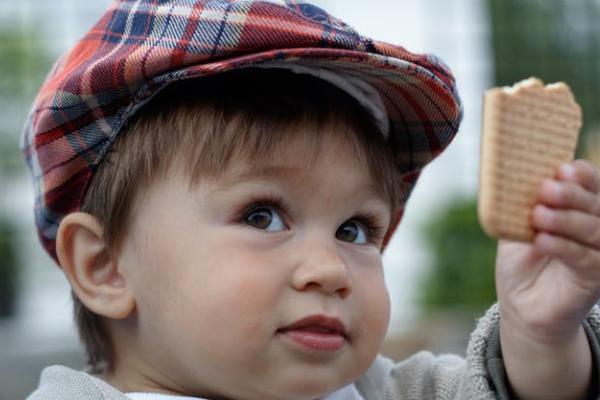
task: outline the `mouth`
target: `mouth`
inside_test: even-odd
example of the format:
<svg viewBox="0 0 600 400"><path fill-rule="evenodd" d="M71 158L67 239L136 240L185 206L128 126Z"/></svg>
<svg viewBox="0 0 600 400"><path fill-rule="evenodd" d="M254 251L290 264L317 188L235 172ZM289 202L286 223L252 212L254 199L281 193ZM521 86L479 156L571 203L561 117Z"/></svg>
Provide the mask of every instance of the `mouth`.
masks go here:
<svg viewBox="0 0 600 400"><path fill-rule="evenodd" d="M313 315L297 321L286 327L279 329L277 333L289 339L295 343L305 348L318 351L335 351L339 350L345 345L348 340L344 324L338 319L321 315Z"/></svg>

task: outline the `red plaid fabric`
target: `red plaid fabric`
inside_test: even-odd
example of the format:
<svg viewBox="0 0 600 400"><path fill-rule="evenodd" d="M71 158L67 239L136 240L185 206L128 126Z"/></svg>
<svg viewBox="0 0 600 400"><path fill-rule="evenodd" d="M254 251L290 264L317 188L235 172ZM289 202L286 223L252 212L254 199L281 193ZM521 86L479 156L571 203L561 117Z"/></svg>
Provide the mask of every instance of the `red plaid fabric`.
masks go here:
<svg viewBox="0 0 600 400"><path fill-rule="evenodd" d="M56 260L55 237L61 217L78 209L96 170L127 119L157 92L173 81L200 77L231 70L255 66L296 65L323 69L367 82L379 93L389 120L389 143L396 155L405 184L406 200L422 168L445 148L457 132L462 115L462 108L453 77L448 68L435 56L414 54L400 47L363 37L343 22L311 4L289 0L117 0L86 35L68 53L58 60L37 96L23 134L22 150L33 175L35 190L35 218L41 240L48 253Z"/></svg>

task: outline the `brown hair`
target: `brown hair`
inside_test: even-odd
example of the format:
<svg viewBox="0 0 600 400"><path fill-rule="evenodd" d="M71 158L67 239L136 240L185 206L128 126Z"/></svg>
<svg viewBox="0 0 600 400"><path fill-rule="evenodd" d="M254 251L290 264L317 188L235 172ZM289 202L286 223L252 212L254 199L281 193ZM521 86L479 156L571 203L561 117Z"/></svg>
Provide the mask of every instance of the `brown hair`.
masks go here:
<svg viewBox="0 0 600 400"><path fill-rule="evenodd" d="M267 162L279 145L285 145L286 139L303 131L303 140L315 141L316 146L323 137L323 130L336 123L347 129L337 129L343 140L351 144L356 158L366 161L375 180L394 211L400 204L398 173L391 152L370 117L358 103L344 92L326 82L312 77L279 70L250 69L172 84L163 90L134 116L116 139L109 153L99 167L86 195L81 210L95 216L103 227L107 245L112 252L118 252L119 243L127 232L130 208L137 193L159 176L165 176L174 162L182 162L192 185L205 176L216 176L234 163L245 162L252 166ZM73 294L75 319L81 340L88 354L88 364L97 372L110 366L113 359L112 347L101 317L92 312Z"/></svg>

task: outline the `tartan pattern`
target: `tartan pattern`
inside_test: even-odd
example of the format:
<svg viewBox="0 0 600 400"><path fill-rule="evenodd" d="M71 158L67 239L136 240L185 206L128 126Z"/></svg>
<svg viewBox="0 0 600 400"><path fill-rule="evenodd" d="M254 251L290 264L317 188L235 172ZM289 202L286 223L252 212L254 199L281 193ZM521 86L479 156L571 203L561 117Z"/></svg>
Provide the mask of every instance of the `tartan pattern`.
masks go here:
<svg viewBox="0 0 600 400"><path fill-rule="evenodd" d="M65 55L57 61L38 94L23 133L21 148L32 174L35 188L35 218L40 238L47 252L56 260L55 237L61 217L79 208L95 171L126 120L158 91L172 81L194 78L240 68L288 63L329 69L367 81L380 93L390 120L389 144L395 152L399 168L403 173L405 201L409 195L422 168L445 148L457 132L462 116L462 108L451 72L440 59L428 54L414 54L401 47L363 37L346 24L313 5L292 0L116 0L91 30Z"/></svg>

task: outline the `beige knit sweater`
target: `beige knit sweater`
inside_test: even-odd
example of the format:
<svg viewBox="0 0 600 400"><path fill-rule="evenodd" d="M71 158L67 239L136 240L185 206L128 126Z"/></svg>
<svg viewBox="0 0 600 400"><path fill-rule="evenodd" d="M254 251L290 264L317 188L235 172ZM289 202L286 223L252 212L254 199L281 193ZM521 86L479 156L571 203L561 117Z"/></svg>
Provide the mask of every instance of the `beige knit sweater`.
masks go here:
<svg viewBox="0 0 600 400"><path fill-rule="evenodd" d="M498 332L499 316L497 306L493 306L479 322L470 339L466 359L452 355L435 356L428 352L421 352L400 363L396 364L384 357L378 357L367 373L355 382L357 388L366 400L475 400L510 399L506 385ZM103 381L83 372L60 366L51 366L43 371L39 388L29 396L27 400L79 400L83 399L98 400L129 400L123 394ZM595 307L584 324L593 354L595 373L595 393L592 398L598 398L598 361L600 357L600 309Z"/></svg>

